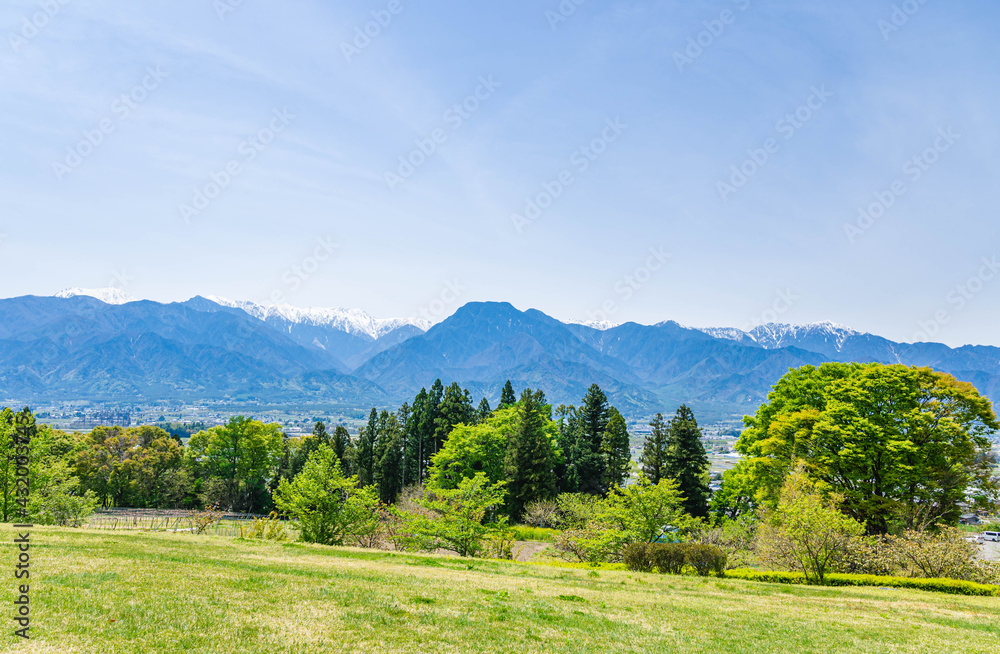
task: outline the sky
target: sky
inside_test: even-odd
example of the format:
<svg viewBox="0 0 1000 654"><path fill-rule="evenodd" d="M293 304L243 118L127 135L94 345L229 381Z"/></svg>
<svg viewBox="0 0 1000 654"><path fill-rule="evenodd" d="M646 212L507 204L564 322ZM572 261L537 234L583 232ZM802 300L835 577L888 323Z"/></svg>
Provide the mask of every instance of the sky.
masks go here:
<svg viewBox="0 0 1000 654"><path fill-rule="evenodd" d="M995 208L1000 146L1000 59L995 32L1000 6L987 0L685 1L540 0L531 2L164 0L124 3L99 0L6 0L0 14L0 296L49 295L68 287L118 287L133 296L167 302L206 294L265 303L360 308L378 317L423 316L438 322L469 301L506 301L564 319L746 327L765 322L805 323L828 320L895 339L1000 345L1000 225Z"/></svg>

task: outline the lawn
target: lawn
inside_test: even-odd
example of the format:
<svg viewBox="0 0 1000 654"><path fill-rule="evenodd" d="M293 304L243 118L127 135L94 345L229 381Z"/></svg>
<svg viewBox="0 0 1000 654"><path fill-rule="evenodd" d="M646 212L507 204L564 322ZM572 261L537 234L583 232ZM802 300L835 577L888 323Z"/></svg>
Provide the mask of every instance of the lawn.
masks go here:
<svg viewBox="0 0 1000 654"><path fill-rule="evenodd" d="M22 652L133 654L144 652L416 652L702 652L709 654L724 652L994 652L1000 635L1000 600L872 588L809 588L720 579L584 570L317 546L240 541L225 537L159 533L120 533L36 527L32 555L32 641L15 638L10 618L0 642L1 651ZM6 572L5 605L11 607L15 580ZM2 566L13 569L13 545L3 547ZM4 525L0 538L11 544L14 530Z"/></svg>

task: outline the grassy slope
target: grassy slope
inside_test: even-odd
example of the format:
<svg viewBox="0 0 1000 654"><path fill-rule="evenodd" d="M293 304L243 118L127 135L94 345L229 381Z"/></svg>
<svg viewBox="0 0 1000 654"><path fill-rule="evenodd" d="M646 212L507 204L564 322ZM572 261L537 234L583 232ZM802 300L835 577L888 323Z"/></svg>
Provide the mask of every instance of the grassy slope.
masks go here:
<svg viewBox="0 0 1000 654"><path fill-rule="evenodd" d="M951 596L923 592L856 588L818 589L737 581L556 568L290 544L255 543L222 538L172 534L117 534L48 528L35 530L33 564L34 639L26 644L11 636L8 620L0 639L1 651L122 653L157 652L670 652L993 652L1000 632L1000 600ZM3 603L8 608L15 581L4 571ZM12 568L13 547L3 546L0 570ZM3 525L0 538L10 544L13 530Z"/></svg>

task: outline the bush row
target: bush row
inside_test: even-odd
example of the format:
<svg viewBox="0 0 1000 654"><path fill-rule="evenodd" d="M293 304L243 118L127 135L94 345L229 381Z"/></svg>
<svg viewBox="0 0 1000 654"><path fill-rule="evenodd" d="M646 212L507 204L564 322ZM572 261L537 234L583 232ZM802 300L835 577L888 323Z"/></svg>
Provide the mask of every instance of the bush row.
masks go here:
<svg viewBox="0 0 1000 654"><path fill-rule="evenodd" d="M827 586L866 586L915 589L961 595L984 596L1000 596L1000 586L980 584L974 582L942 578L918 578L846 574L829 574L824 578ZM726 575L731 578L764 582L792 584L807 584L804 573L799 572L763 571L748 569L727 570Z"/></svg>
<svg viewBox="0 0 1000 654"><path fill-rule="evenodd" d="M719 576L725 576L727 556L725 552L716 546L693 543L634 543L627 546L624 552L623 560L630 570L644 572L657 571L662 574L680 574L686 565L691 565L700 576L707 576L713 571Z"/></svg>

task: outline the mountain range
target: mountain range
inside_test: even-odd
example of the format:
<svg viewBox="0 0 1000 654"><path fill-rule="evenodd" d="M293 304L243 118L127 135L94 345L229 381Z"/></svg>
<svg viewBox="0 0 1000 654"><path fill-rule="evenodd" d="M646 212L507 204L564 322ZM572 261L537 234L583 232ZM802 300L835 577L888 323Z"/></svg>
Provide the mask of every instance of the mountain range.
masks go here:
<svg viewBox="0 0 1000 654"><path fill-rule="evenodd" d="M931 343L902 344L831 323L804 325L767 324L748 331L725 328L694 329L669 321L654 325L566 324L534 309L522 311L505 302L469 302L436 326L419 319L377 319L360 310L278 308L208 296L164 304L131 298L114 289L71 289L52 297L27 296L0 300L0 398L25 402L77 400L126 402L224 400L323 404L354 408L397 405L437 379L456 382L494 403L507 378L517 387L542 388L554 403L577 403L591 383L598 383L621 410L637 420L688 402L707 420L729 419L754 410L788 368L831 361L877 362L929 366L973 383L995 402L1000 399L1000 348L989 346L950 347Z"/></svg>

